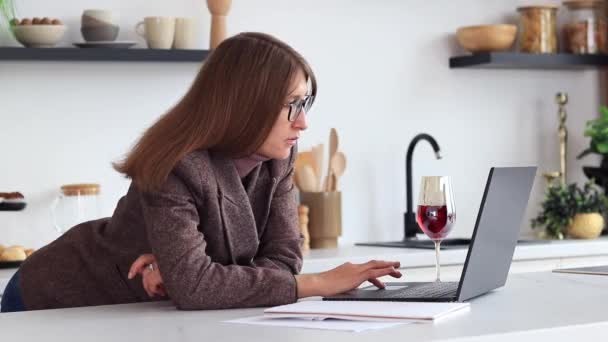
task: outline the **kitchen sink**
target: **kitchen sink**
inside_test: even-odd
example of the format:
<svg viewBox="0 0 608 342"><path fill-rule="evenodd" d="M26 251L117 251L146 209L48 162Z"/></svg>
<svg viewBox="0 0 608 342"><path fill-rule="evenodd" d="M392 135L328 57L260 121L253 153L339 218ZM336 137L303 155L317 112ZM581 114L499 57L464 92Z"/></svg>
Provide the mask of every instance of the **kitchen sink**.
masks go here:
<svg viewBox="0 0 608 342"><path fill-rule="evenodd" d="M434 249L435 247L434 242L430 240L401 240L399 241L377 242L357 243L354 245L361 246L393 247L402 248L411 248ZM441 249L463 249L469 246L471 239L465 238L444 239L441 244ZM522 240L518 240L518 245L543 244L547 244L552 241L548 240L520 239Z"/></svg>

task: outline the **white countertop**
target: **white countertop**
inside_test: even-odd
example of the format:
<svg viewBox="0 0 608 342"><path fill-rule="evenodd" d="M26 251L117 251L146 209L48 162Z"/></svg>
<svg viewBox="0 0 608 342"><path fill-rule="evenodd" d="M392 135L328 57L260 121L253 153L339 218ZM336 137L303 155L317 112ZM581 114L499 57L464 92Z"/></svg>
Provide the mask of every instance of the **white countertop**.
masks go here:
<svg viewBox="0 0 608 342"><path fill-rule="evenodd" d="M599 333L604 337L608 331L608 312L604 306L608 301L608 277L550 273L545 272L510 275L506 287L472 300L470 310L432 324L408 324L380 330L357 333L276 327L266 327L224 323L224 320L261 315L262 309L213 310L207 311L178 311L168 302L133 304L0 314L0 339L8 341L16 340L27 341L42 338L48 342L77 340L96 341L218 341L300 341L304 342L343 341L388 341L392 340L423 341L460 339L474 341L485 340L479 336L492 335L491 341L506 341L521 340L522 336L530 336L539 341L544 341L551 336L560 336L564 329L585 337ZM496 334L510 334L521 338L515 339Z"/></svg>

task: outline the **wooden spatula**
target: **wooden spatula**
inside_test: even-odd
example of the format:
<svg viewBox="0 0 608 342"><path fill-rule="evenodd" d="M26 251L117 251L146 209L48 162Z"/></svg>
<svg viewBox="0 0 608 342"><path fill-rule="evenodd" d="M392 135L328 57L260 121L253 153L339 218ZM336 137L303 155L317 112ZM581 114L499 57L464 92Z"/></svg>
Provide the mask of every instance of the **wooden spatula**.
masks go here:
<svg viewBox="0 0 608 342"><path fill-rule="evenodd" d="M336 152L332 158L330 164L331 162L331 174L334 179L332 179L332 183L333 189L332 191L336 191L338 188L338 180L343 174L345 170L346 166L346 158L343 152Z"/></svg>

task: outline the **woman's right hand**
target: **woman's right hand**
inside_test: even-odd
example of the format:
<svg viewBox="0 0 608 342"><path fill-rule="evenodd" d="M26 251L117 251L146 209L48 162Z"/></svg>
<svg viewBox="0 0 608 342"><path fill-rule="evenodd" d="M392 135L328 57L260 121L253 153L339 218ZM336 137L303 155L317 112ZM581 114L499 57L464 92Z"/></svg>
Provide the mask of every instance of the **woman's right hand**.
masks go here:
<svg viewBox="0 0 608 342"><path fill-rule="evenodd" d="M296 276L298 291L298 298L313 296L330 296L339 294L356 288L365 281L368 281L379 288L384 288L384 285L378 278L389 275L395 278L400 278L403 274L397 269L401 266L399 262L373 260L366 263L358 264L347 263L328 271L316 274L302 274Z"/></svg>
<svg viewBox="0 0 608 342"><path fill-rule="evenodd" d="M130 268L128 275L128 279L132 279L138 274L142 276L142 285L147 293L151 298L158 296L166 298L167 294L163 281L155 256L152 254L142 254L134 261Z"/></svg>

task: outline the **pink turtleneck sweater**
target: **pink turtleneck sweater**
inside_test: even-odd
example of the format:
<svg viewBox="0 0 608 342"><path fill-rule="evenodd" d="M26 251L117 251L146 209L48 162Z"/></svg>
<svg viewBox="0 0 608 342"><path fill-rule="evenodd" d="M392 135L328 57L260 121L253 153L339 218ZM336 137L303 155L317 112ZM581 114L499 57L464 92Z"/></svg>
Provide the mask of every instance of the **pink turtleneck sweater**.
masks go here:
<svg viewBox="0 0 608 342"><path fill-rule="evenodd" d="M238 159L234 159L234 164L241 179L245 177L254 169L261 163L271 159L258 154L254 154L250 156Z"/></svg>

